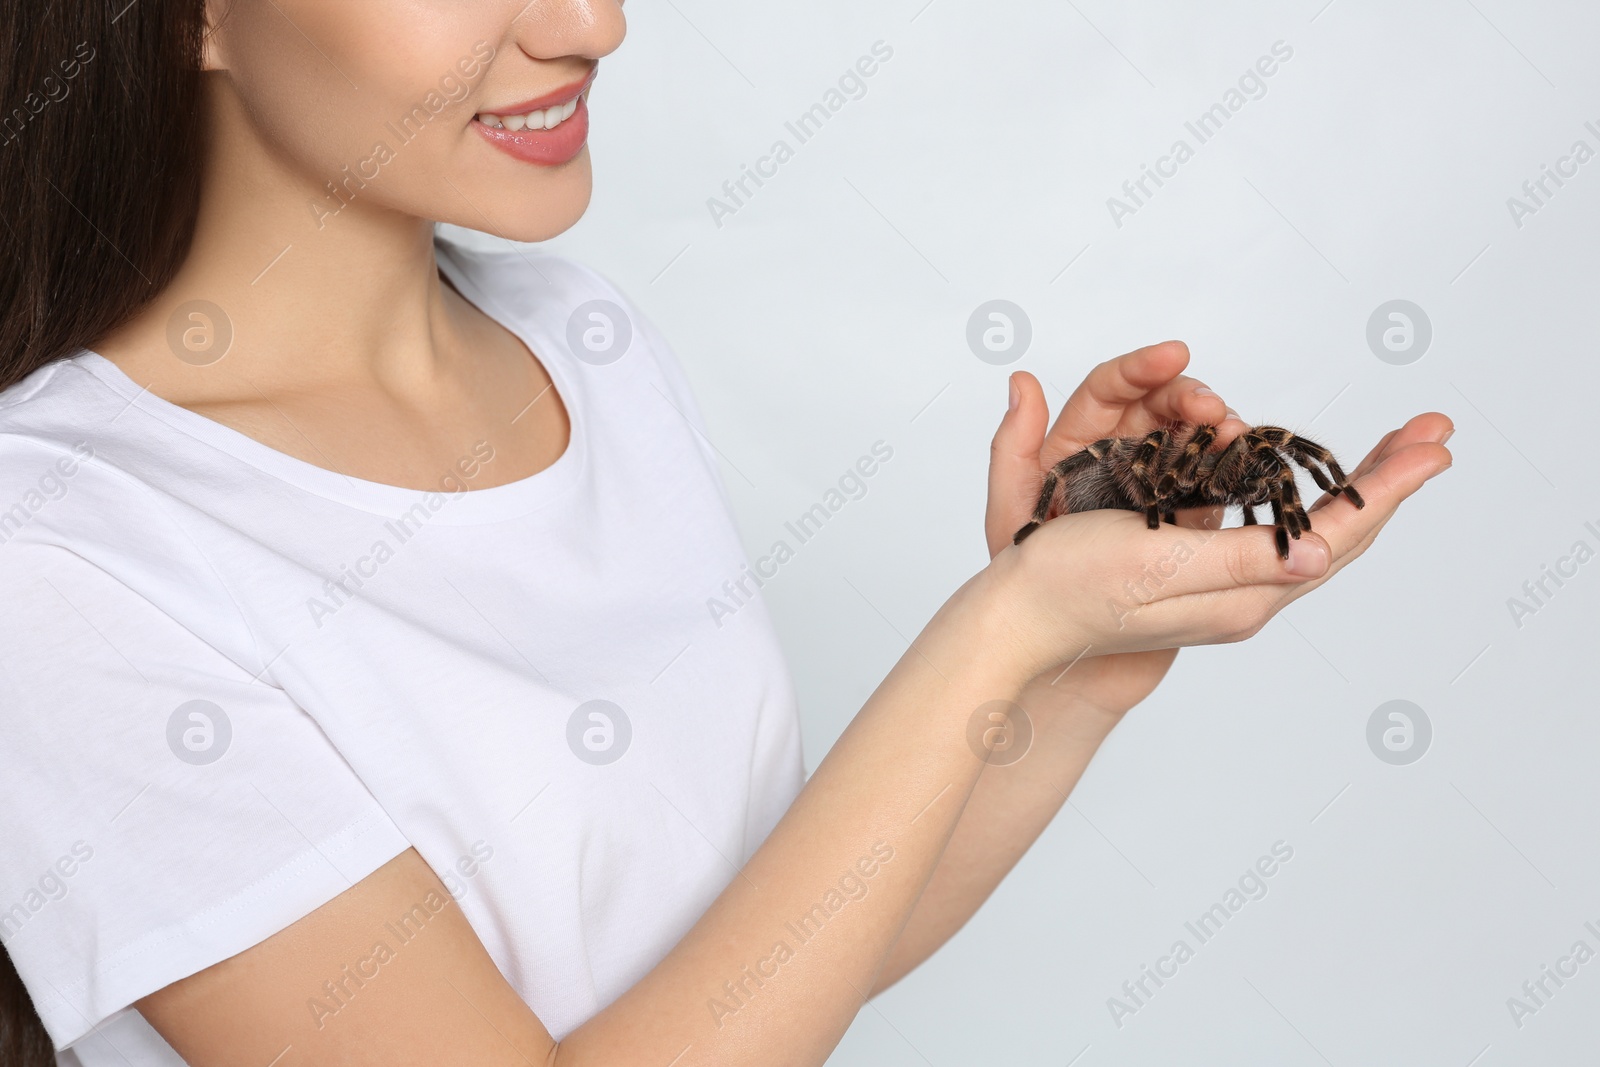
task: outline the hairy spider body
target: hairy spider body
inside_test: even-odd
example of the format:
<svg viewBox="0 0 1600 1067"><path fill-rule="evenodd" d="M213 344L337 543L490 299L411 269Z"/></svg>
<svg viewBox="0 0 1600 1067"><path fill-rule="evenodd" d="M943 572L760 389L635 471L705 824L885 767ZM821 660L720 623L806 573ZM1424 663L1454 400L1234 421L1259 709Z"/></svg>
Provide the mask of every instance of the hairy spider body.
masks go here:
<svg viewBox="0 0 1600 1067"><path fill-rule="evenodd" d="M1345 495L1358 509L1365 504L1330 452L1321 445L1277 426L1258 426L1247 429L1221 450L1211 450L1217 435L1214 425L1201 425L1159 429L1141 437L1104 438L1059 462L1048 472L1032 520L1017 531L1013 543L1019 543L1049 517L1059 494L1058 515L1105 508L1144 512L1150 530L1174 521L1176 512L1183 509L1240 506L1247 526L1257 523L1256 507L1271 507L1277 553L1287 559L1291 540L1312 527L1296 486L1294 465L1305 468L1319 487L1332 495Z"/></svg>

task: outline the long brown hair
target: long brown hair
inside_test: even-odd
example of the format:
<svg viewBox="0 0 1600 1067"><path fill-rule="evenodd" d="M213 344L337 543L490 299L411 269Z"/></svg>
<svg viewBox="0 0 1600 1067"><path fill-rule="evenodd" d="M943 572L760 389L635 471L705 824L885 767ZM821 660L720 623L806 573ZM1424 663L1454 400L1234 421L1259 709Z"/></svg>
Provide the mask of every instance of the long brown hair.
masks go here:
<svg viewBox="0 0 1600 1067"><path fill-rule="evenodd" d="M3 0L0 11L0 235L0 388L11 385L45 364L73 354L134 315L165 287L188 254L197 213L204 152L201 61L205 28L205 0L57 0L49 4ZM50 1041L9 957L0 946L0 1063L8 1067L55 1067Z"/></svg>
<svg viewBox="0 0 1600 1067"><path fill-rule="evenodd" d="M204 142L200 68L205 25L205 0L60 0L45 4L6 2L0 6L0 198L6 206L0 272L0 389L49 362L70 355L128 319L165 287L188 253L198 206Z"/></svg>

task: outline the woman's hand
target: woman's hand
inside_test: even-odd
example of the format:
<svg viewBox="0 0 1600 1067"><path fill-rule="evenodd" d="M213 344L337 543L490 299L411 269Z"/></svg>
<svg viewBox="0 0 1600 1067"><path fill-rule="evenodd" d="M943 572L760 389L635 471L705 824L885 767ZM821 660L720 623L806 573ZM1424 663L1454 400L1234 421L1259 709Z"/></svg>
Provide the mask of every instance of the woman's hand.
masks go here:
<svg viewBox="0 0 1600 1067"><path fill-rule="evenodd" d="M1217 424L1220 448L1247 427L1218 396L1196 379L1181 374L1190 360L1185 344L1175 341L1147 347L1098 365L1068 399L1053 427L1048 427L1049 408L1038 380L1024 371L1011 376L1011 404L992 442L985 532L991 558L1010 545L1015 531L1031 519L1046 470L1063 458L1104 437L1138 435L1173 422ZM1162 679L1176 656L1176 648L1102 655L1090 651L1076 660L1052 665L1026 686L1019 701L1034 715L1081 714L1090 731L1108 731L1125 712L1145 698ZM1179 514L1179 522L1192 526L1218 525L1221 513L1210 510Z"/></svg>
<svg viewBox="0 0 1600 1067"><path fill-rule="evenodd" d="M1020 546L1010 547L1010 536L1030 515L1043 471L1066 454L1099 437L1145 432L1163 421L1219 422L1226 441L1244 428L1219 399L1180 374L1188 354L1180 343L1167 343L1138 351L1098 367L1072 398L1048 436L1043 433L1046 414L1043 397L1031 375L1014 375L1019 402L1009 411L993 446L987 532L993 558L991 568L1025 662L1037 673L1020 700L1031 712L1049 714L1051 706L1088 706L1114 719L1148 693L1164 674L1176 647L1242 639L1256 632L1285 604L1317 586L1366 549L1401 501L1451 462L1441 443L1451 430L1450 420L1438 413L1419 416L1381 441L1353 475L1369 506L1358 510L1346 500L1324 498L1314 507L1316 530L1293 542L1289 561L1276 557L1270 526L1216 530L1216 514L1182 516L1183 525L1151 531L1134 512L1100 511L1052 519Z"/></svg>

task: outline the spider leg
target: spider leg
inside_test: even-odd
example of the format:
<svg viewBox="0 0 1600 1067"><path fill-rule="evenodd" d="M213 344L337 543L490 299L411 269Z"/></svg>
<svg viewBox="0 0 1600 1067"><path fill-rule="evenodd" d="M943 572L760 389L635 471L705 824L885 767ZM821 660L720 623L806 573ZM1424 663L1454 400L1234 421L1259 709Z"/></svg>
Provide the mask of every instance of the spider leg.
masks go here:
<svg viewBox="0 0 1600 1067"><path fill-rule="evenodd" d="M1238 436L1218 454L1208 471L1203 465L1197 476L1197 485L1212 499L1222 503L1232 487L1240 485L1259 440L1251 429Z"/></svg>
<svg viewBox="0 0 1600 1067"><path fill-rule="evenodd" d="M1286 460L1291 460L1308 471L1321 490L1337 492L1332 483L1312 459L1314 455L1306 450L1305 445L1319 452L1316 462L1321 462L1323 457L1332 458L1325 450L1281 427L1262 426L1255 428L1259 435L1270 444L1277 454L1276 458L1287 466Z"/></svg>
<svg viewBox="0 0 1600 1067"><path fill-rule="evenodd" d="M1014 545L1019 543L1047 520L1058 486L1080 470L1104 460L1113 444L1113 439L1107 438L1095 442L1060 461L1047 472L1040 496L1030 521L1018 530L1013 539Z"/></svg>
<svg viewBox="0 0 1600 1067"><path fill-rule="evenodd" d="M1276 472L1274 476L1281 491L1281 497L1289 535L1297 540L1301 533L1311 529L1310 519L1301 501L1293 468L1288 460L1275 449L1267 453L1271 458L1269 462ZM1270 442L1270 435L1262 435Z"/></svg>
<svg viewBox="0 0 1600 1067"><path fill-rule="evenodd" d="M1202 459L1216 438L1216 428L1208 424L1203 424L1196 427L1183 448L1173 470L1174 481L1179 489L1192 489L1197 481L1197 476Z"/></svg>
<svg viewBox="0 0 1600 1067"><path fill-rule="evenodd" d="M1273 518L1275 544L1277 552L1281 559L1287 560L1289 556L1289 538L1282 496L1282 487L1283 483L1280 481L1273 484L1269 497Z"/></svg>
<svg viewBox="0 0 1600 1067"><path fill-rule="evenodd" d="M1286 518L1283 502L1285 481L1282 475L1289 474L1288 485L1293 486L1293 473L1288 471L1272 445L1275 427L1252 427L1233 439L1209 469L1200 471L1200 485L1207 496L1222 504L1238 504L1243 511L1246 526L1256 526L1256 506L1261 502L1272 505L1272 523L1278 555L1286 560L1290 543L1290 523L1299 523L1298 514ZM1253 470L1262 470L1261 474L1253 474Z"/></svg>
<svg viewBox="0 0 1600 1067"><path fill-rule="evenodd" d="M1280 557L1288 559L1288 538L1299 539L1302 533L1311 529L1311 523L1301 501L1293 469L1288 462L1273 452L1271 462L1277 468L1270 494L1275 526L1275 541Z"/></svg>
<svg viewBox="0 0 1600 1067"><path fill-rule="evenodd" d="M1364 507L1364 501L1354 488L1330 451L1315 442L1282 430L1286 437L1281 446L1302 466L1312 473L1313 478L1321 489L1333 496L1345 494L1358 509ZM1327 468L1326 479L1313 464L1321 464Z"/></svg>
<svg viewBox="0 0 1600 1067"><path fill-rule="evenodd" d="M1160 428L1147 435L1139 446L1129 467L1143 498L1140 502L1146 514L1147 527L1152 530L1159 529L1161 518L1160 498L1151 469L1170 437L1169 431Z"/></svg>
<svg viewBox="0 0 1600 1067"><path fill-rule="evenodd" d="M1276 476L1275 497L1280 503L1283 524L1292 538L1298 539L1303 531L1310 529L1309 521L1299 503L1298 492L1292 468L1281 462Z"/></svg>
<svg viewBox="0 0 1600 1067"><path fill-rule="evenodd" d="M1157 499L1164 504L1175 497L1191 493L1202 479L1201 464L1217 434L1213 426L1202 424L1194 427L1155 487ZM1176 509L1164 505L1162 512L1163 521L1176 525Z"/></svg>
<svg viewBox="0 0 1600 1067"><path fill-rule="evenodd" d="M1192 486L1187 493L1191 498L1207 502L1220 507L1239 504L1250 496L1239 496L1237 490L1243 467L1248 461L1249 447L1242 433L1219 452L1213 453L1202 450L1196 460ZM1246 515L1250 516L1250 509L1246 507Z"/></svg>
<svg viewBox="0 0 1600 1067"><path fill-rule="evenodd" d="M1296 462L1310 473L1319 488L1336 496L1340 491L1325 473L1312 461L1310 457L1290 448L1290 453Z"/></svg>
<svg viewBox="0 0 1600 1067"><path fill-rule="evenodd" d="M1272 461L1278 470L1277 478L1283 486L1283 509L1288 517L1290 536L1297 540L1304 531L1310 530L1310 518L1299 494L1299 485L1294 480L1294 467L1290 467L1291 460L1310 472L1310 476L1322 490L1338 492L1316 467L1311 454L1303 454L1295 443L1304 441L1281 427L1269 426L1261 437L1273 446Z"/></svg>
<svg viewBox="0 0 1600 1067"><path fill-rule="evenodd" d="M1275 525L1281 533L1286 531L1289 537L1299 540L1300 534L1312 528L1309 517L1301 502L1290 458L1298 458L1293 456L1295 436L1281 427L1262 426L1253 428L1252 435L1257 439L1252 444L1252 451L1265 453L1261 460L1270 470L1269 477L1273 478L1273 491L1270 499L1273 505ZM1318 481L1322 480L1314 467L1302 462ZM1291 452L1291 457L1283 456L1282 452Z"/></svg>
<svg viewBox="0 0 1600 1067"><path fill-rule="evenodd" d="M1308 513L1304 507L1299 493L1298 486L1293 478L1292 471L1285 464L1285 468L1289 475L1286 487L1286 503L1292 507L1292 512L1302 531L1306 531L1312 528Z"/></svg>
<svg viewBox="0 0 1600 1067"><path fill-rule="evenodd" d="M1260 425L1252 428L1255 435L1268 442L1273 448L1278 449L1284 447L1294 435L1287 429L1280 427L1268 425Z"/></svg>

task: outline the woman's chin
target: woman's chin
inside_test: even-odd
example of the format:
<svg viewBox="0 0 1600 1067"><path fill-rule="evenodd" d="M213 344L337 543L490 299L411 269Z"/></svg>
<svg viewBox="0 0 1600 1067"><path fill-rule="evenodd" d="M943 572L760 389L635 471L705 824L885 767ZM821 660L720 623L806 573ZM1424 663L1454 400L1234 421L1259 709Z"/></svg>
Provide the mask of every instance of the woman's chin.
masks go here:
<svg viewBox="0 0 1600 1067"><path fill-rule="evenodd" d="M533 243L549 240L567 231L581 219L591 202L593 191L592 171L586 147L579 156L557 168L541 168L536 181L527 181L474 191L462 185L456 192L446 188L445 205L452 209L437 218L467 228L489 232L513 241Z"/></svg>

